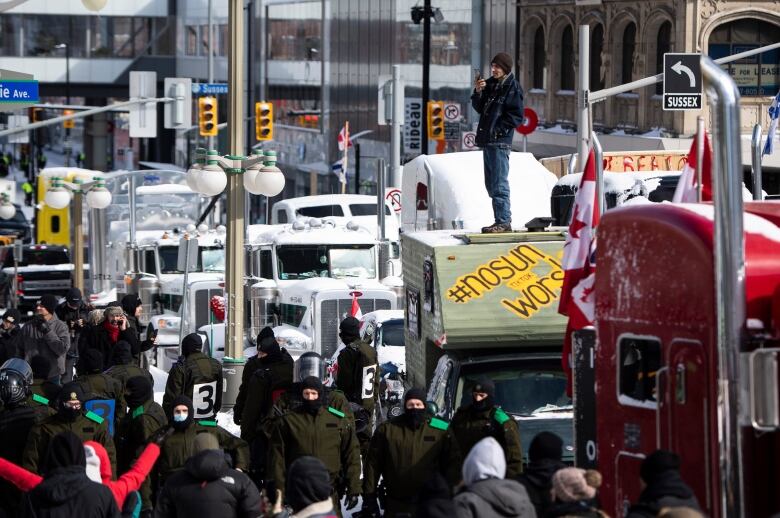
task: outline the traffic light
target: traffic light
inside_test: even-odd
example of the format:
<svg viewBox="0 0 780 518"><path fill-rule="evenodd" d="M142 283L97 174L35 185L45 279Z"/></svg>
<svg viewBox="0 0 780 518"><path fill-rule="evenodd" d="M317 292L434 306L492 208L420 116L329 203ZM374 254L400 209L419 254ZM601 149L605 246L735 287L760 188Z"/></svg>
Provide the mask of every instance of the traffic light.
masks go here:
<svg viewBox="0 0 780 518"><path fill-rule="evenodd" d="M257 102L255 107L256 117L255 123L256 131L256 140L261 141L273 140L273 104L269 102Z"/></svg>
<svg viewBox="0 0 780 518"><path fill-rule="evenodd" d="M217 136L218 132L217 125L217 101L215 97L202 97L198 99L199 136Z"/></svg>
<svg viewBox="0 0 780 518"><path fill-rule="evenodd" d="M445 140L444 115L444 103L439 101L429 101L427 107L427 118L428 138L434 140Z"/></svg>
<svg viewBox="0 0 780 518"><path fill-rule="evenodd" d="M71 119L63 121L63 128L70 129L76 128L75 127L75 121L74 119ZM73 110L67 109L63 111L63 115L71 115L74 113Z"/></svg>
<svg viewBox="0 0 780 518"><path fill-rule="evenodd" d="M42 120L43 110L42 108L33 108L31 109L32 113L32 122L38 122Z"/></svg>

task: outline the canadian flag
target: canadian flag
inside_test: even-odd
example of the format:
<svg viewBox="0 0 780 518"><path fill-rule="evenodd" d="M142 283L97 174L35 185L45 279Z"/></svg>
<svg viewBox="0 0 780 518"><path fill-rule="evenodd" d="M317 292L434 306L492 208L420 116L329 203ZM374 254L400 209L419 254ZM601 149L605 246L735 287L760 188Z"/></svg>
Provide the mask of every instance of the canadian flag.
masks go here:
<svg viewBox="0 0 780 518"><path fill-rule="evenodd" d="M351 313L350 311L351 316L359 320L362 319L362 312L360 306L358 302L358 296L361 296L363 293L355 291L351 293L353 297L351 308Z"/></svg>
<svg viewBox="0 0 780 518"><path fill-rule="evenodd" d="M594 291L595 277L595 230L600 218L596 184L596 171L595 154L591 149L574 202L574 212L564 248L562 264L564 271L564 278L558 312L569 317L564 343L562 361L563 369L567 376L567 392L571 395L572 358L572 332L593 324L595 301Z"/></svg>
<svg viewBox="0 0 780 518"><path fill-rule="evenodd" d="M694 139L689 152L686 165L684 167L680 176L672 201L676 203L698 203L697 165L697 155L696 151L697 143L697 139ZM705 131L704 138L703 167L701 172L702 184L702 201L712 201L711 150L709 140Z"/></svg>
<svg viewBox="0 0 780 518"><path fill-rule="evenodd" d="M352 147L353 145L351 139L350 140L349 135L348 122L341 130L338 135L337 139L338 143L338 147L340 151L344 151L346 147Z"/></svg>

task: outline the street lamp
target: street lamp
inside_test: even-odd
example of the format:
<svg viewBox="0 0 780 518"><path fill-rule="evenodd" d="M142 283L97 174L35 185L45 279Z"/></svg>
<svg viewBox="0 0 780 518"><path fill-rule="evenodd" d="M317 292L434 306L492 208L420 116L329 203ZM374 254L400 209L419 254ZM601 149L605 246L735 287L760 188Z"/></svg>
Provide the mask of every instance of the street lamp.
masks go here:
<svg viewBox="0 0 780 518"><path fill-rule="evenodd" d="M15 216L16 212L16 208L10 201L10 199L7 193L3 193L0 197L0 219L7 220L11 219Z"/></svg>
<svg viewBox="0 0 780 518"><path fill-rule="evenodd" d="M54 46L57 49L65 49L66 63L66 105L70 105L70 68L69 64L70 52L70 47L68 43L61 43ZM65 130L65 136L66 136L64 148L66 157L65 166L70 166L71 145L70 136L70 129L68 126ZM72 31L70 30L72 26L69 19L69 37L72 37Z"/></svg>
<svg viewBox="0 0 780 518"><path fill-rule="evenodd" d="M82 205L82 198L85 194L87 205L93 209L103 209L109 206L112 200L111 192L107 190L104 177L94 175L91 182L84 182L79 178L75 178L72 183L64 181L63 177L53 176L50 180L50 186L45 195L44 200L45 204L55 209L63 209L71 203L71 192L75 201L73 208L73 223L74 227L73 246L74 280L74 286L84 291L84 243Z"/></svg>
<svg viewBox="0 0 780 518"><path fill-rule="evenodd" d="M196 149L196 163L188 170L187 183L193 190L207 196L215 196L224 191L228 181L228 175L235 174L242 174L244 188L252 194L263 195L270 197L275 196L283 190L285 183L285 178L282 172L276 165L276 152L272 151L258 152L249 157L237 156L220 156L216 150L206 151L202 149Z"/></svg>

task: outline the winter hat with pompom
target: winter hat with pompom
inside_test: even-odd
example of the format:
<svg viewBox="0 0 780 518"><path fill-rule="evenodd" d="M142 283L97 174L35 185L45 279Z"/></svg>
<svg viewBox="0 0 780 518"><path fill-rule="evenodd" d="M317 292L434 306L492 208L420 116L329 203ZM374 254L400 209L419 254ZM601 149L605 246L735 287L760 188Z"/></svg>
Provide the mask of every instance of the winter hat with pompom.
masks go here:
<svg viewBox="0 0 780 518"><path fill-rule="evenodd" d="M556 471L552 478L552 491L554 500L564 502L576 502L595 498L597 489L601 484L602 478L600 472L593 470L585 470L573 467L569 467Z"/></svg>

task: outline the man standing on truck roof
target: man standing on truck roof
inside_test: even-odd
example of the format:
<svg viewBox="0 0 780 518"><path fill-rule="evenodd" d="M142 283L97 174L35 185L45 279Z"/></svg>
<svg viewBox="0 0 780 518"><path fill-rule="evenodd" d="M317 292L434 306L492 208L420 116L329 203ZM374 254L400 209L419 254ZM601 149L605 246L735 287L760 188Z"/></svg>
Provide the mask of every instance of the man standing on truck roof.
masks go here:
<svg viewBox="0 0 780 518"><path fill-rule="evenodd" d="M452 419L451 428L453 434L458 443L460 451L467 452L478 442L482 439L489 436L495 438L503 448L506 461L506 478L514 478L522 474L523 460L521 442L518 427L514 420L495 403L495 386L492 380L482 379L475 384L471 392L471 401L459 408Z"/></svg>
<svg viewBox="0 0 780 518"><path fill-rule="evenodd" d="M356 428L360 430L357 435L361 446L361 452L365 458L373 427L374 414L379 395L379 384L378 363L376 350L360 338L360 323L355 317L349 316L340 323L340 338L345 346L338 356L337 360L338 368L335 381L336 387L344 393L352 405L356 423Z"/></svg>
<svg viewBox="0 0 780 518"><path fill-rule="evenodd" d="M512 72L512 59L510 55L502 52L496 55L491 62L491 77L486 80L478 74L475 81L475 89L471 96L472 106L480 115L475 141L483 153L484 175L487 193L491 197L494 215L494 223L482 229L483 233L511 232L511 215L510 192L508 179L509 167L509 157L514 129L523 122L523 92Z"/></svg>

